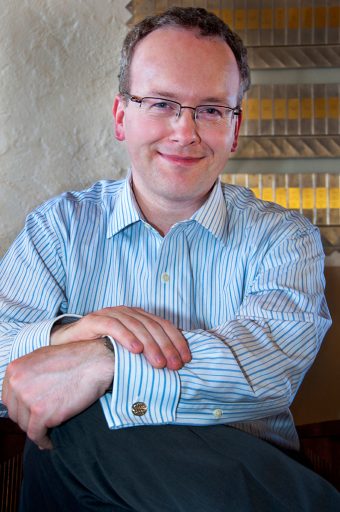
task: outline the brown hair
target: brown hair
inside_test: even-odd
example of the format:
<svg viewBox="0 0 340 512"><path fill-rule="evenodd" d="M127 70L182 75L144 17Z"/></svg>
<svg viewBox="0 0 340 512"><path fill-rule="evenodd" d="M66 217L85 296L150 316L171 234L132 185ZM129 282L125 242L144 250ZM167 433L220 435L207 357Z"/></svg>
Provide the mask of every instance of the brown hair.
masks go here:
<svg viewBox="0 0 340 512"><path fill-rule="evenodd" d="M190 29L199 29L201 36L213 36L222 38L228 45L231 49L236 59L240 74L240 81L239 102L241 102L243 96L250 86L250 72L247 60L247 51L240 37L234 32L218 17L202 8L186 7L188 8L176 7L172 7L161 14L147 17L132 28L125 38L122 48L120 61L119 84L119 91L121 95L129 91L129 80L130 68L134 50L138 42L155 30L165 26L182 27Z"/></svg>

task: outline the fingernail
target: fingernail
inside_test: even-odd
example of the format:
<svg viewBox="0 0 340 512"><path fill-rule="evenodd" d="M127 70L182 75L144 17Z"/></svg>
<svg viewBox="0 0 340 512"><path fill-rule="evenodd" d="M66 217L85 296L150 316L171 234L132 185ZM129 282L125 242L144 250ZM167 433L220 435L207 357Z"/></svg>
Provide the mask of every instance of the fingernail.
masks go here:
<svg viewBox="0 0 340 512"><path fill-rule="evenodd" d="M134 341L132 342L131 342L130 346L131 350L139 351L141 348L141 344L139 342L135 341Z"/></svg>
<svg viewBox="0 0 340 512"><path fill-rule="evenodd" d="M154 360L157 365L164 365L165 363L164 358L162 356L158 355L159 356L155 356Z"/></svg>
<svg viewBox="0 0 340 512"><path fill-rule="evenodd" d="M181 368L182 364L182 363L181 359L177 356L172 356L170 359L170 363L174 366L178 367L179 365Z"/></svg>

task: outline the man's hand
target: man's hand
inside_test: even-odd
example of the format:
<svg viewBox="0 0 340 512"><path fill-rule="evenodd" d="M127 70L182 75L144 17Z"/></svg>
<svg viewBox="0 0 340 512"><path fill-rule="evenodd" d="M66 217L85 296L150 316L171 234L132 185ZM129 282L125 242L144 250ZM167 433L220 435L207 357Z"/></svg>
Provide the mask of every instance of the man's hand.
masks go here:
<svg viewBox="0 0 340 512"><path fill-rule="evenodd" d="M57 426L68 419L83 411L103 395L113 380L114 362L114 354L106 348L102 339L96 340L76 342L65 345L44 347L14 361L8 365L3 385L2 398L4 403L8 409L9 417L21 427L27 433L28 437L42 449L49 449L53 447L48 436L48 429Z"/></svg>
<svg viewBox="0 0 340 512"><path fill-rule="evenodd" d="M167 367L172 370L178 370L186 363L191 362L191 354L187 342L179 330L170 322L147 312L139 308L120 306L101 310L87 315L78 321L70 324L56 326L51 332L51 344L56 345L89 339L95 339L105 336L110 336L132 353L142 353L154 368L162 368Z"/></svg>
<svg viewBox="0 0 340 512"><path fill-rule="evenodd" d="M132 353L143 353L153 367L177 370L191 360L191 354L185 339L179 330L170 322L137 308L121 306L105 309L87 315L74 323L54 326L51 333L51 346L39 349L10 363L4 379L2 398L11 419L16 422L39 447L44 449L52 447L48 434L48 429L56 426L83 411L103 395L112 382L114 369L114 355L104 344L103 337L110 336Z"/></svg>

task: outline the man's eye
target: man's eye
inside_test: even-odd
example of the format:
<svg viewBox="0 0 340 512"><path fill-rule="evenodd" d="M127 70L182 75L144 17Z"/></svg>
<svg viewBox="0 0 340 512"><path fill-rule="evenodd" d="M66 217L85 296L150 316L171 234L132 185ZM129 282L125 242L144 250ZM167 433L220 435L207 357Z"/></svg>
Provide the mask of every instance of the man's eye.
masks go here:
<svg viewBox="0 0 340 512"><path fill-rule="evenodd" d="M151 104L151 108L153 109L166 110L173 110L174 108L174 106L172 104L165 101L161 101L159 102L158 102Z"/></svg>
<svg viewBox="0 0 340 512"><path fill-rule="evenodd" d="M212 106L208 106L203 108L202 107L199 111L199 114L202 116L215 118L219 118L223 117L223 112L222 110Z"/></svg>

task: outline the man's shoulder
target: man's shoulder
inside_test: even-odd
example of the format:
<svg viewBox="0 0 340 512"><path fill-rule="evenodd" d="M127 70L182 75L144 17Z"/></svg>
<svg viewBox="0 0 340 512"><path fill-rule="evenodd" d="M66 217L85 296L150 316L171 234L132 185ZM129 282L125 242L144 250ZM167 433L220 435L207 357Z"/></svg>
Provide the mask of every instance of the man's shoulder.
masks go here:
<svg viewBox="0 0 340 512"><path fill-rule="evenodd" d="M89 225L105 228L108 220L115 207L116 201L120 194L120 192L124 186L125 180L109 181L111 180L102 180L94 183L89 188L82 190L65 192L48 200L36 208L27 216L25 225L28 230L43 230L53 232L58 232L63 231L68 232L79 229L87 229Z"/></svg>
<svg viewBox="0 0 340 512"><path fill-rule="evenodd" d="M101 180L94 183L88 188L78 191L67 191L46 201L35 209L35 213L40 214L44 214L59 209L69 209L73 210L79 208L104 208L102 209L110 208L119 194L125 182L125 178L121 180Z"/></svg>
<svg viewBox="0 0 340 512"><path fill-rule="evenodd" d="M288 209L276 203L257 198L252 190L248 188L236 185L222 184L222 189L230 219L234 219L236 224L242 222L244 229L263 229L269 233L275 231L277 237L281 233L286 233L287 236L298 236L303 233L317 229L308 219L295 210Z"/></svg>

